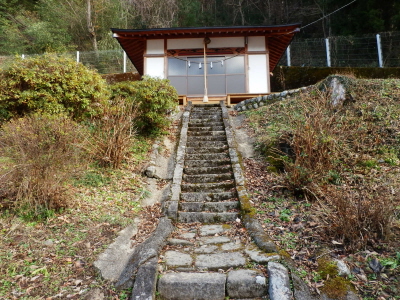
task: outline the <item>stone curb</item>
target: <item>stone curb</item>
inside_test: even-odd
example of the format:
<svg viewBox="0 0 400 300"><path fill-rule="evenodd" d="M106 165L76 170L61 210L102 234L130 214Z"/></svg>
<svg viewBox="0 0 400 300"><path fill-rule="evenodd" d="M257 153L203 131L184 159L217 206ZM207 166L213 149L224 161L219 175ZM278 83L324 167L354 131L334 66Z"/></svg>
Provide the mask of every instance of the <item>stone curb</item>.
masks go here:
<svg viewBox="0 0 400 300"><path fill-rule="evenodd" d="M126 289L132 287L134 283L133 277L144 264L153 258L157 258L161 249L166 245L168 236L171 234L174 229L172 222L169 218L163 216L160 220L158 225L156 229L150 237L142 243L137 246L134 251L130 257L126 266L115 285L116 289ZM143 269L143 273L146 273Z"/></svg>
<svg viewBox="0 0 400 300"><path fill-rule="evenodd" d="M240 203L242 214L242 221L249 234L260 249L268 253L278 252L278 248L269 236L265 232L258 220L254 218L248 195L245 186L245 178L240 164L240 160L236 150L237 147L235 141L227 108L226 107L224 101L219 101L222 109L222 115L226 130L226 134L229 147L229 153L232 163L233 172L237 187L238 196Z"/></svg>
<svg viewBox="0 0 400 300"><path fill-rule="evenodd" d="M192 105L192 101L189 101L182 116L182 123L179 142L176 152L176 161L172 184L171 187L170 199L163 204L162 213L173 220L177 220L178 214L178 203L181 191L181 185L183 173L185 155L186 153L186 148L188 127Z"/></svg>
<svg viewBox="0 0 400 300"><path fill-rule="evenodd" d="M150 160L144 172L145 175L150 178L159 178L156 174L156 162L155 162L157 157L159 148L158 141L152 145L152 150L150 156Z"/></svg>
<svg viewBox="0 0 400 300"><path fill-rule="evenodd" d="M278 93L273 93L268 95L247 99L239 103L234 106L234 110L238 111L238 112L250 110L259 108L259 107L274 103L274 102L281 101L285 99L294 95L307 92L315 86L307 86L309 87L304 87L297 89L288 90Z"/></svg>

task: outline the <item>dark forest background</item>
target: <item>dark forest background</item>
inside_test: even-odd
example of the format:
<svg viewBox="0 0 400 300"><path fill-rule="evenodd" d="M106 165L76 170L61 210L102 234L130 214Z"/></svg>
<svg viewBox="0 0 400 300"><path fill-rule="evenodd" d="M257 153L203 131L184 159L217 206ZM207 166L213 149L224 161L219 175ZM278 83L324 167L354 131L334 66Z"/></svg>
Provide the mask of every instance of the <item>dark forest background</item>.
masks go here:
<svg viewBox="0 0 400 300"><path fill-rule="evenodd" d="M350 0L166 0L16 0L0 0L0 55L8 55L20 53L31 53L105 50L118 48L116 41L111 37L110 28L141 28L237 25L274 25L300 22L304 26L325 16L352 1ZM400 30L400 0L358 0L336 13L303 29L299 35L304 38L324 37L344 35L358 35Z"/></svg>

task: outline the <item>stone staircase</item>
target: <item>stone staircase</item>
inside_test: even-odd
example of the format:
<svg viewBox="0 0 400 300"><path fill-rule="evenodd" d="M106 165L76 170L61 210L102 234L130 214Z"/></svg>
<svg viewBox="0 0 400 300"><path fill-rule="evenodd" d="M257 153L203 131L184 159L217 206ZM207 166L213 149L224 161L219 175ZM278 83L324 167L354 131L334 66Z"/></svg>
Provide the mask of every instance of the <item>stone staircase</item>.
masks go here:
<svg viewBox="0 0 400 300"><path fill-rule="evenodd" d="M236 196L235 183L228 151L228 146L226 137L225 128L222 118L222 111L220 105L197 105L192 108L188 128L185 160L181 188L180 202L178 208L178 222L198 222L205 223L226 222L235 221L238 216L239 201Z"/></svg>
<svg viewBox="0 0 400 300"><path fill-rule="evenodd" d="M178 147L176 153L176 163L168 200L163 202L163 215L156 229L149 238L126 254L128 246L116 242L108 247L103 257L94 263L104 277L106 273L118 289L132 288L131 300L219 300L232 299L308 300L331 299L324 294L319 297L312 295L307 285L296 273L294 264L290 258L277 248L274 242L266 235L262 226L254 216L251 203L247 194L227 110L223 102L219 105L193 105L189 102L182 117L182 125ZM350 289L344 299L351 300L359 299ZM121 239L127 239L124 234Z"/></svg>
<svg viewBox="0 0 400 300"><path fill-rule="evenodd" d="M222 109L220 105L203 105L191 106L187 127L186 145L181 145L184 149L179 199L176 214L170 214L176 217L175 231L169 238L166 245L160 255L159 271L161 275L158 281L157 289L160 299L188 300L193 299L215 300L232 299L267 299L268 289L267 278L261 270L252 268L253 264L266 264L271 261L279 259L279 255L273 255L263 252L252 242L242 240L238 235L237 229L241 228L239 211L240 205L236 188L236 181L231 159L230 149Z"/></svg>

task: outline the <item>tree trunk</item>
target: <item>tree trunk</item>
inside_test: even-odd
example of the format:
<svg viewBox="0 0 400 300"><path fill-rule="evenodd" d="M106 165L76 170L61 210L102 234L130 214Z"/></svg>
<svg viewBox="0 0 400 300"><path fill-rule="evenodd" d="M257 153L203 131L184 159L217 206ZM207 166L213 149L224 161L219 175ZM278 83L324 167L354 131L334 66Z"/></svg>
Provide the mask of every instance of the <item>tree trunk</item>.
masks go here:
<svg viewBox="0 0 400 300"><path fill-rule="evenodd" d="M92 21L92 13L91 4L91 0L87 0L87 26L90 37L92 41L93 49L96 53L98 53L98 49L96 33L95 28Z"/></svg>

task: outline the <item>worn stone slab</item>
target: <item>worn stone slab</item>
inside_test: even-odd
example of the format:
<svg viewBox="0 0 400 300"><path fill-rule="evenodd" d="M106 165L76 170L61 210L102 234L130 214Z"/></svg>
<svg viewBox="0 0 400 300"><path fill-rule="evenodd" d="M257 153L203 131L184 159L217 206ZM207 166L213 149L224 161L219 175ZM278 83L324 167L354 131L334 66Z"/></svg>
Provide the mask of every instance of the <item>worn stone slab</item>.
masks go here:
<svg viewBox="0 0 400 300"><path fill-rule="evenodd" d="M227 278L227 293L229 297L236 299L252 298L263 297L267 295L267 291L268 289L267 284L267 280L264 275L260 271L252 270L235 270L229 272Z"/></svg>
<svg viewBox="0 0 400 300"><path fill-rule="evenodd" d="M183 233L179 236L182 237L184 239L193 239L196 235L196 233L188 232L187 233Z"/></svg>
<svg viewBox="0 0 400 300"><path fill-rule="evenodd" d="M220 166L229 164L230 162L228 158L223 158L225 159L217 160L212 160L214 161L206 160L193 160L185 161L185 166L190 167L205 167Z"/></svg>
<svg viewBox="0 0 400 300"><path fill-rule="evenodd" d="M225 298L226 275L217 273L167 273L161 277L158 283L158 291L162 299L185 300L191 299L202 300L224 300Z"/></svg>
<svg viewBox="0 0 400 300"><path fill-rule="evenodd" d="M236 252L229 252L227 253L205 254L201 254L196 257L195 266L202 269L206 268L210 270L227 269L234 267L239 267L245 265L246 260L242 253Z"/></svg>
<svg viewBox="0 0 400 300"><path fill-rule="evenodd" d="M204 225L200 227L199 232L200 236L208 236L218 234L220 234L230 229L232 227L229 225L221 225L217 224L219 225Z"/></svg>
<svg viewBox="0 0 400 300"><path fill-rule="evenodd" d="M188 223L193 223L197 222L204 223L214 223L227 222L231 222L235 221L238 216L238 213L217 213L195 212L179 212L178 215L178 220L179 222Z"/></svg>
<svg viewBox="0 0 400 300"><path fill-rule="evenodd" d="M230 242L232 243L227 243L222 245L221 248L224 251L229 251L238 250L243 248L243 244L242 243Z"/></svg>
<svg viewBox="0 0 400 300"><path fill-rule="evenodd" d="M213 193L193 192L190 192L186 193L182 193L181 196L181 200L187 201L190 202L219 201L231 199L236 197L236 193L234 192L227 192Z"/></svg>
<svg viewBox="0 0 400 300"><path fill-rule="evenodd" d="M265 232L258 220L253 217L249 215L245 215L242 219L245 226L250 236L251 236L258 247L268 253L274 253L278 252L276 245Z"/></svg>
<svg viewBox="0 0 400 300"><path fill-rule="evenodd" d="M192 257L188 254L177 251L166 251L165 253L165 257L166 265L172 267L184 267L191 266L193 261Z"/></svg>
<svg viewBox="0 0 400 300"><path fill-rule="evenodd" d="M223 236L216 236L212 237L201 237L199 240L201 245L208 244L219 244L231 242L231 239L227 237Z"/></svg>
<svg viewBox="0 0 400 300"><path fill-rule="evenodd" d="M252 244L250 244L245 250L246 254L254 261L261 264L265 264L269 262L270 261L277 261L281 258L278 254L274 253L264 253L266 252L260 250L256 245Z"/></svg>
<svg viewBox="0 0 400 300"><path fill-rule="evenodd" d="M215 212L225 212L240 208L240 206L239 201L227 201L225 202L209 202L205 203L205 207L204 205L206 211Z"/></svg>
<svg viewBox="0 0 400 300"><path fill-rule="evenodd" d="M184 239L177 239L171 238L167 240L168 244L171 245L175 245L190 246L194 245L193 243Z"/></svg>
<svg viewBox="0 0 400 300"><path fill-rule="evenodd" d="M182 184L181 187L182 192L206 192L211 193L215 192L219 193L220 192L224 192L231 189L235 187L234 181L226 181L228 182L214 183L202 183L194 184L196 183L186 184Z"/></svg>
<svg viewBox="0 0 400 300"><path fill-rule="evenodd" d="M269 295L271 300L292 300L292 293L290 289L290 283L288 271L282 264L275 262L269 262L267 267L268 271L269 281Z"/></svg>
<svg viewBox="0 0 400 300"><path fill-rule="evenodd" d="M120 232L119 235L112 244L108 246L106 250L102 253L94 263L95 268L97 268L101 274L103 278L112 282L118 281L126 266L134 250L131 246L130 240L132 236L137 233L137 228L136 224L132 224Z"/></svg>
<svg viewBox="0 0 400 300"><path fill-rule="evenodd" d="M181 202L179 205L179 210L185 212L201 212L204 210L205 204L202 202Z"/></svg>
<svg viewBox="0 0 400 300"><path fill-rule="evenodd" d="M199 247L194 249L194 253L207 254L216 252L218 250L218 246L212 245L203 245Z"/></svg>
<svg viewBox="0 0 400 300"><path fill-rule="evenodd" d="M116 283L115 286L120 289L125 289L129 288L133 286L133 275L141 265L153 257L157 257L162 248L165 246L167 238L172 232L174 228L170 219L165 217L160 219L159 223L156 229L150 237L145 241L136 247L130 257Z"/></svg>
<svg viewBox="0 0 400 300"><path fill-rule="evenodd" d="M202 148L194 147L190 147L186 148L186 153L189 154L208 153L218 153L225 152L227 149L227 145L222 145L224 146L216 147L206 147ZM190 174L188 173L185 171L186 174ZM203 172L202 174L207 174ZM220 171L217 173L221 173ZM199 174L201 173L196 173ZM209 174L211 174L210 172Z"/></svg>
<svg viewBox="0 0 400 300"><path fill-rule="evenodd" d="M233 174L231 173L225 173L221 174L208 174L192 175L188 175L184 174L182 179L186 182L191 183L211 183L234 179L233 178Z"/></svg>
<svg viewBox="0 0 400 300"><path fill-rule="evenodd" d="M184 173L187 174L218 174L223 173L230 172L232 169L230 165L223 165L225 166L209 167L187 167L184 169ZM206 150L210 148L202 148Z"/></svg>
<svg viewBox="0 0 400 300"><path fill-rule="evenodd" d="M131 299L138 300L151 300L155 299L156 286L158 270L157 271L158 258L154 257L139 267L138 271L135 277L134 285L132 291L132 295Z"/></svg>

